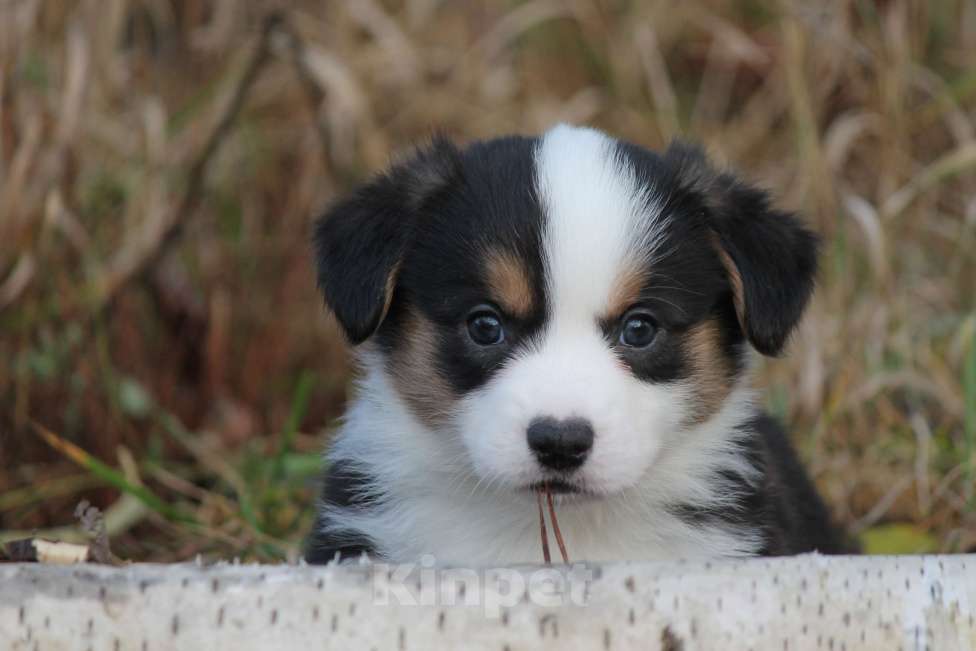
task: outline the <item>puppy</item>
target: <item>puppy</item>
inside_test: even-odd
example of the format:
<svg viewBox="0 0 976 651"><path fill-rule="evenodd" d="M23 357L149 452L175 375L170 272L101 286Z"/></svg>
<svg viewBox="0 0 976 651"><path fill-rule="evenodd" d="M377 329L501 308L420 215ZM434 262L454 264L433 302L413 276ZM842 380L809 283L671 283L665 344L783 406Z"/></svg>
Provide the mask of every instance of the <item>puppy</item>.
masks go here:
<svg viewBox="0 0 976 651"><path fill-rule="evenodd" d="M357 354L362 371L355 396L328 453L324 492L305 556L312 563L364 553L395 562L430 554L441 564L475 566L541 561L537 493L544 485L557 494L555 511L573 560L676 559L845 551L842 541L782 430L757 408L749 386L750 352L778 355L805 308L814 285L818 239L792 215L771 208L767 194L709 166L699 149L676 143L661 155L590 129L560 125L538 137L504 137L459 147L439 138L336 205L317 224L314 237L319 286Z"/></svg>

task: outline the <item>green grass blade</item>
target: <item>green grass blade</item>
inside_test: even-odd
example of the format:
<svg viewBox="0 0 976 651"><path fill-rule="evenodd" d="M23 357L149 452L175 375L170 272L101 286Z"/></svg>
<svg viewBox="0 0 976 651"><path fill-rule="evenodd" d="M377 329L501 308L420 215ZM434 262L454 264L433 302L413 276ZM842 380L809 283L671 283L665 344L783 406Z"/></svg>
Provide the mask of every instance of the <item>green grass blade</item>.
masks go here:
<svg viewBox="0 0 976 651"><path fill-rule="evenodd" d="M121 473L72 443L64 439L38 423L32 421L32 426L40 437L53 448L106 483L127 494L134 496L149 508L172 521L196 524L196 520L189 514L167 503L144 486L133 484Z"/></svg>
<svg viewBox="0 0 976 651"><path fill-rule="evenodd" d="M313 373L307 370L302 372L298 380L292 402L289 417L282 432L279 446L276 454L274 470L275 477L282 477L284 469L284 457L291 451L297 431L307 412L308 405L315 378Z"/></svg>

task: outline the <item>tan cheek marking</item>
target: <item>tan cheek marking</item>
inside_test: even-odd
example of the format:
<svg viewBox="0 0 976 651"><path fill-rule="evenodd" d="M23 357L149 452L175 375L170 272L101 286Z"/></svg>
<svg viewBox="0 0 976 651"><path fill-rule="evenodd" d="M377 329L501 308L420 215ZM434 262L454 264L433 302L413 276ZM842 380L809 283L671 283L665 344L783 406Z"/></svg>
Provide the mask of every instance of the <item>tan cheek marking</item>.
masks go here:
<svg viewBox="0 0 976 651"><path fill-rule="evenodd" d="M648 279L646 271L633 264L624 268L617 277L613 284L607 307L605 317L612 321L623 317L626 311L638 301L642 290Z"/></svg>
<svg viewBox="0 0 976 651"><path fill-rule="evenodd" d="M498 301L502 308L514 316L525 317L531 314L534 302L533 291L525 265L515 256L511 253L494 251L488 255L486 265L486 277L488 285L493 297Z"/></svg>
<svg viewBox="0 0 976 651"><path fill-rule="evenodd" d="M436 367L436 343L434 326L430 321L412 309L405 317L401 336L397 346L391 354L388 366L395 388L421 422L432 427L443 424L456 399L446 381L440 375Z"/></svg>
<svg viewBox="0 0 976 651"><path fill-rule="evenodd" d="M709 320L697 324L689 329L685 341L685 352L689 360L692 372L690 377L695 394L692 419L693 424L700 424L716 413L731 391L734 380L731 362L724 355L721 349L719 327L715 321Z"/></svg>

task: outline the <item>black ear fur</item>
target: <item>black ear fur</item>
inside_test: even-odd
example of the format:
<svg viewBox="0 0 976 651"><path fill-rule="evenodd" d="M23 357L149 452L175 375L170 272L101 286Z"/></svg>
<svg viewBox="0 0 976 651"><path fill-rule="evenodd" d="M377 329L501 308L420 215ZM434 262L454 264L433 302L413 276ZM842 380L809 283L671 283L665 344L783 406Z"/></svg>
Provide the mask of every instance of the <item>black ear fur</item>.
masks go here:
<svg viewBox="0 0 976 651"><path fill-rule="evenodd" d="M419 213L424 204L446 187L460 173L459 151L447 138L437 137L429 145L360 188L351 196L334 205L316 223L313 236L319 288L352 344L360 344L371 336L383 321L392 299L399 265L412 240Z"/></svg>
<svg viewBox="0 0 976 651"><path fill-rule="evenodd" d="M666 159L676 166L677 178L694 192L700 193L707 207L709 226L713 234L713 242L728 274L740 324L746 337L760 353L772 356L779 354L806 307L815 283L819 240L796 216L771 208L769 196L761 190L741 182L730 174L716 172L708 164L700 148L676 142L667 150Z"/></svg>

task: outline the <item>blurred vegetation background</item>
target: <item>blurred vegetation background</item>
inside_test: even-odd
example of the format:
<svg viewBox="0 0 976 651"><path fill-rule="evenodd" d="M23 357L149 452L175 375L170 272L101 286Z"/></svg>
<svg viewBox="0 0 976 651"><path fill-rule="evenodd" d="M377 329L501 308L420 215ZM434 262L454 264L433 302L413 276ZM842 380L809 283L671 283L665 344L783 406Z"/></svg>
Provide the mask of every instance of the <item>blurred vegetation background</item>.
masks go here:
<svg viewBox="0 0 976 651"><path fill-rule="evenodd" d="M537 132L558 121L590 124L656 149L678 135L702 142L715 158L774 191L784 206L801 212L826 238L819 292L786 358L763 363L757 383L768 388L768 407L791 424L795 440L838 518L873 551L973 551L976 547L976 7L972 0L707 1L533 0L526 2L403 0L294 1L178 0L0 0L0 536L75 536L73 508L83 498L104 509L115 552L124 558L164 561L192 558L294 559L310 518L321 446L346 397L350 369L345 348L315 289L309 249L309 225L324 205L436 129L463 140L514 132Z"/></svg>

